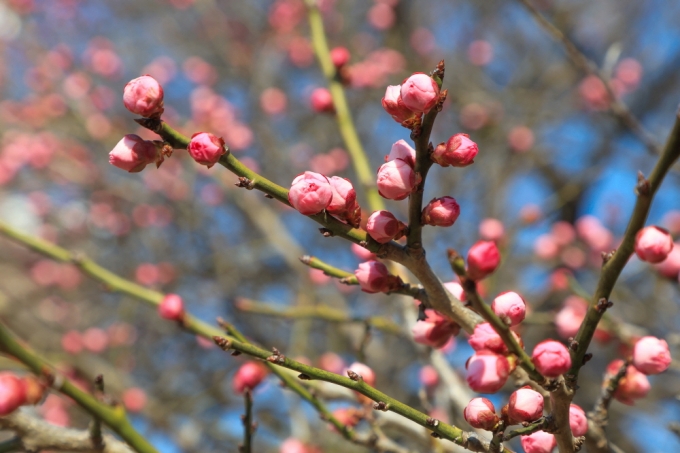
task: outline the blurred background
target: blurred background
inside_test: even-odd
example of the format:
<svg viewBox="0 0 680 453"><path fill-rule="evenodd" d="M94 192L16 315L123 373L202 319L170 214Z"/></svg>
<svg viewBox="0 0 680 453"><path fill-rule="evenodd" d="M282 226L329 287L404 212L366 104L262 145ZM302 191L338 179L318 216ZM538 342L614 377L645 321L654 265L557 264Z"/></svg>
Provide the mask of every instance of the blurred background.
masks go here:
<svg viewBox="0 0 680 453"><path fill-rule="evenodd" d="M234 154L248 166L285 187L304 170L356 179L333 115L315 113L310 104L311 91L326 86L311 46L305 7L301 0L251 1L180 0L116 1L52 0L7 0L0 2L0 221L88 256L122 276L146 286L183 297L190 312L210 323L219 315L235 324L249 339L321 367L340 369L359 360L375 370L379 390L468 430L457 398L470 392L457 384L471 351L463 334L437 352L413 342L409 331L415 320L414 301L400 296L369 295L310 270L297 259L305 253L352 272L361 260L345 240L323 238L315 223L259 193L236 188L237 178L219 165L207 171L179 150L159 168L132 175L108 165L107 154L125 133L153 139L122 106L122 88L131 79L149 73L162 84L165 94L165 121L188 136L202 130L222 136ZM376 170L394 142L410 134L383 111L380 102L387 85L396 85L413 72L430 72L441 58L447 62L444 86L450 93L431 137L436 145L458 132L468 133L481 149L474 165L463 169L432 167L424 198L455 196L462 212L454 227L424 229L429 260L443 281L454 279L444 251L451 246L463 254L479 237L499 241L504 259L499 270L483 284L486 301L509 289L521 293L533 311L521 330L527 350L543 339L570 336L553 323L559 310L580 310L578 295L593 293L603 252L615 248L632 209L637 170L648 174L656 159L642 139L609 110L613 100L598 77L583 73L518 0L320 1L330 46L346 46L352 58L343 70L350 107L371 164ZM109 393L127 406L135 426L162 452L233 452L242 437L243 398L232 390L231 378L246 359L234 358L161 319L151 307L107 290L70 265L57 263L0 238L0 316L22 339L87 387L96 374L104 374ZM680 3L660 0L540 0L534 4L597 66L654 142L663 145L680 101ZM604 369L612 359L625 355L631 339L646 333L666 339L678 354L678 263L655 268L634 257L620 277L600 340L590 346L595 358L582 370L576 402L588 411L599 394ZM372 450L351 444L328 428L312 408L270 376L254 392L254 418L258 423L254 452L275 452L291 436L325 452ZM664 374L651 377L652 391L632 407L613 402L608 433L625 452L680 451L680 440L667 426L680 418L678 364ZM379 428L407 451L448 451L452 446L432 439L420 427L382 414L357 426L359 432ZM674 166L655 199L648 222L680 235L680 174ZM90 418L70 401L55 394L33 411L55 424L85 428ZM293 319L282 311L298 306L328 306L347 313L358 322ZM353 395L318 389L333 410L360 406ZM385 317L401 327L394 333L368 327L361 320L371 316ZM405 222L407 202L386 201L389 210ZM507 401L509 391L487 396L499 407ZM252 313L263 304L277 316ZM359 204L366 205L365 195L357 186Z"/></svg>

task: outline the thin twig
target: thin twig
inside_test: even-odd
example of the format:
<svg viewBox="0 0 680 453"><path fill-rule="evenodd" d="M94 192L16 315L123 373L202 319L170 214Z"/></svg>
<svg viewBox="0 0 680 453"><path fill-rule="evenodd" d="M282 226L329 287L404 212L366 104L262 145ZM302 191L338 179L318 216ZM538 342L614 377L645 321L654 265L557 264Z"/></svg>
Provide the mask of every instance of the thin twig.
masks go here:
<svg viewBox="0 0 680 453"><path fill-rule="evenodd" d="M239 448L239 453L252 453L252 438L255 427L252 421L252 390L246 387L244 394L245 413L242 417L242 421L244 429L244 442Z"/></svg>

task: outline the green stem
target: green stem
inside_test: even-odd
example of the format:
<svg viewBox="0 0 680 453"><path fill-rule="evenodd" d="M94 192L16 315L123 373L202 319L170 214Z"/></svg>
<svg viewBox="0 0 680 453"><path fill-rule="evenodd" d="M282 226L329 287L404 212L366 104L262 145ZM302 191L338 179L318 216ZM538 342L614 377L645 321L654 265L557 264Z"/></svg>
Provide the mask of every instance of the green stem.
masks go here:
<svg viewBox="0 0 680 453"><path fill-rule="evenodd" d="M339 130L352 161L359 183L366 190L370 210L375 211L384 209L384 202L375 185L375 177L359 138L351 114L343 87L331 58L321 13L318 8L316 0L307 0L308 16L310 27L312 44L323 74L327 80L336 113L336 118Z"/></svg>
<svg viewBox="0 0 680 453"><path fill-rule="evenodd" d="M43 359L20 344L6 326L0 323L0 351L14 357L31 369L33 373L40 377L44 377L53 382L52 386L58 391L70 397L94 417L102 421L121 437L132 448L139 453L158 453L156 449L139 433L133 428L126 416L122 406L111 407L98 401L91 395L82 390L62 375L58 375L54 368Z"/></svg>

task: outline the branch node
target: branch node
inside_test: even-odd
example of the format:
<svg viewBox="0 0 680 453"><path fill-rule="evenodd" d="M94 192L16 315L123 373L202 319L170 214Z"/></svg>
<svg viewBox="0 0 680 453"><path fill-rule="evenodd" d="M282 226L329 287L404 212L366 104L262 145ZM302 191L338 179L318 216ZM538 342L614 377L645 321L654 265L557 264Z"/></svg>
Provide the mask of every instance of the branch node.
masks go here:
<svg viewBox="0 0 680 453"><path fill-rule="evenodd" d="M240 188L244 188L248 190L253 190L254 188L254 181L249 179L245 177L239 177L238 180L239 181L235 186Z"/></svg>
<svg viewBox="0 0 680 453"><path fill-rule="evenodd" d="M635 187L635 191L636 195L641 196L650 196L650 182L646 179L641 171L638 171L637 179L637 183Z"/></svg>
<svg viewBox="0 0 680 453"><path fill-rule="evenodd" d="M351 370L347 370L347 374L350 379L354 381L359 382L363 381L363 380L362 376L350 369Z"/></svg>
<svg viewBox="0 0 680 453"><path fill-rule="evenodd" d="M378 410L385 412L388 411L389 407L389 404L381 401L373 404L373 409Z"/></svg>
<svg viewBox="0 0 680 453"><path fill-rule="evenodd" d="M612 307L614 303L610 301L605 298L600 298L597 303L596 308L596 310L600 313L604 313L607 309Z"/></svg>
<svg viewBox="0 0 680 453"><path fill-rule="evenodd" d="M319 228L320 233L325 237L327 238L329 237L333 237L334 235L334 233L330 230L328 228L322 227L323 228Z"/></svg>
<svg viewBox="0 0 680 453"><path fill-rule="evenodd" d="M429 426L437 427L439 424L439 420L435 419L431 417L428 417L426 420L426 424Z"/></svg>
<svg viewBox="0 0 680 453"><path fill-rule="evenodd" d="M298 378L302 380L310 380L312 379L309 375L302 373L298 375Z"/></svg>
<svg viewBox="0 0 680 453"><path fill-rule="evenodd" d="M213 336L213 340L217 346L226 351L230 349L231 345L230 341L223 337L219 336Z"/></svg>

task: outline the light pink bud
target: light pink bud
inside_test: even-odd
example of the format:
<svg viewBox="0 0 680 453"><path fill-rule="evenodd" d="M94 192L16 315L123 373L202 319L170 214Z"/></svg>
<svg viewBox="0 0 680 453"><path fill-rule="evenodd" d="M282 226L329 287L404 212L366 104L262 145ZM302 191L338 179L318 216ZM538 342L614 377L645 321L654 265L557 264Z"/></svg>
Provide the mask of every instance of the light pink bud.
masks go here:
<svg viewBox="0 0 680 453"><path fill-rule="evenodd" d="M666 259L674 246L671 236L668 231L662 228L654 226L650 226L644 228L637 233L635 245L635 252L640 259L652 263L660 263Z"/></svg>
<svg viewBox="0 0 680 453"><path fill-rule="evenodd" d="M508 408L508 414L511 424L518 424L524 422L530 422L536 420L542 416L544 405L544 400L542 395L529 387L525 386L512 393L509 399Z"/></svg>
<svg viewBox="0 0 680 453"><path fill-rule="evenodd" d="M407 162L411 167L415 168L416 153L415 149L410 146L405 140L401 139L393 144L389 155L385 157L385 162L391 161L397 159L401 159Z"/></svg>
<svg viewBox="0 0 680 453"><path fill-rule="evenodd" d="M264 380L268 372L267 368L263 363L251 361L245 363L239 368L234 376L232 383L232 387L235 393L243 394L246 388L253 390Z"/></svg>
<svg viewBox="0 0 680 453"><path fill-rule="evenodd" d="M646 336L638 340L635 345L633 351L633 365L641 372L647 375L659 374L667 369L671 362L671 357L668 344L665 340L650 336Z"/></svg>
<svg viewBox="0 0 680 453"><path fill-rule="evenodd" d="M424 365L419 372L419 380L424 387L428 389L434 388L438 385L439 381L439 376L436 370L433 366L429 365Z"/></svg>
<svg viewBox="0 0 680 453"><path fill-rule="evenodd" d="M460 329L459 325L431 309L425 309L426 319L417 321L413 327L412 332L414 339L417 343L423 344L438 349L446 345L453 336L457 335Z"/></svg>
<svg viewBox="0 0 680 453"><path fill-rule="evenodd" d="M367 261L368 260L375 260L376 257L374 253L358 244L352 243L351 248L352 252L361 260Z"/></svg>
<svg viewBox="0 0 680 453"><path fill-rule="evenodd" d="M149 75L145 75L129 81L124 88L123 101L126 108L131 112L146 118L159 117L164 112L163 103L163 90L159 82Z"/></svg>
<svg viewBox="0 0 680 453"><path fill-rule="evenodd" d="M474 280L480 280L493 273L500 263L500 253L495 243L491 241L479 241L472 246L468 253L467 261L468 267L467 271L468 277Z"/></svg>
<svg viewBox="0 0 680 453"><path fill-rule="evenodd" d="M510 363L506 357L487 350L477 351L474 355L470 357L466 363L467 374L466 379L468 384L473 391L480 393L494 393L501 389L505 383L511 371Z"/></svg>
<svg viewBox="0 0 680 453"><path fill-rule="evenodd" d="M562 338L567 339L576 335L587 312L587 301L580 297L572 295L567 297L561 310L556 315L554 320L558 333Z"/></svg>
<svg viewBox="0 0 680 453"><path fill-rule="evenodd" d="M368 366L364 364L359 362L355 362L348 367L348 369L360 375L365 383L371 386L375 386L376 378L374 371Z"/></svg>
<svg viewBox="0 0 680 453"><path fill-rule="evenodd" d="M460 207L457 202L453 197L445 196L440 198L433 198L424 209L422 213L422 223L429 225L446 227L451 226L454 224L460 214Z"/></svg>
<svg viewBox="0 0 680 453"><path fill-rule="evenodd" d="M122 401L127 411L135 413L142 411L146 405L148 401L148 397L143 389L137 387L133 387L125 390L122 395Z"/></svg>
<svg viewBox="0 0 680 453"><path fill-rule="evenodd" d="M376 211L367 219L366 230L371 237L376 241L380 243L387 243L393 239L397 239L401 237L406 226L404 223L397 220L393 214L388 211Z"/></svg>
<svg viewBox="0 0 680 453"><path fill-rule="evenodd" d="M550 340L545 340L537 345L534 349L532 355L532 361L540 373L549 378L554 378L568 371L572 363L570 355L567 347L558 341Z"/></svg>
<svg viewBox="0 0 680 453"><path fill-rule="evenodd" d="M288 438L282 443L279 449L279 453L307 453L307 448L305 444L301 441L297 439L293 438Z"/></svg>
<svg viewBox="0 0 680 453"><path fill-rule="evenodd" d="M368 261L363 263L359 264L359 268L354 272L361 287L362 291L369 293L385 292L389 292L398 288L401 284L399 277L391 275L384 264L378 261Z"/></svg>
<svg viewBox="0 0 680 453"><path fill-rule="evenodd" d="M573 436L578 437L586 435L588 428L588 422L587 417L583 409L577 405L571 403L569 411L569 421Z"/></svg>
<svg viewBox="0 0 680 453"><path fill-rule="evenodd" d="M26 403L26 395L25 386L17 376L8 372L0 372L0 416L8 415L22 405Z"/></svg>
<svg viewBox="0 0 680 453"><path fill-rule="evenodd" d="M167 294L161 302L158 307L158 311L160 316L165 319L179 321L183 319L185 313L182 299L179 295L175 294Z"/></svg>
<svg viewBox="0 0 680 453"><path fill-rule="evenodd" d="M668 278L674 279L678 279L680 272L680 243L675 243L673 248L665 260L659 263L654 265L657 271L662 275Z"/></svg>
<svg viewBox="0 0 680 453"><path fill-rule="evenodd" d="M384 164L378 169L377 178L377 184L380 195L386 199L397 200L401 200L407 198L414 189L417 184L416 175L412 167L405 161L401 159L395 159Z"/></svg>
<svg viewBox="0 0 680 453"><path fill-rule="evenodd" d="M334 176L329 179L333 195L331 202L326 208L328 212L342 220L353 220L348 223L355 224L357 210L360 219L360 208L356 201L356 192L351 183L348 179Z"/></svg>
<svg viewBox="0 0 680 453"><path fill-rule="evenodd" d="M436 105L439 99L439 87L435 81L429 76L423 73L415 73L402 83L401 88L401 96L405 106L414 112L419 113L427 113Z"/></svg>
<svg viewBox="0 0 680 453"><path fill-rule="evenodd" d="M476 351L489 350L501 354L507 353L508 349L499 335L488 322L476 324L473 333L469 338L468 341L471 347Z"/></svg>
<svg viewBox="0 0 680 453"><path fill-rule="evenodd" d="M504 322L510 326L514 326L523 321L526 315L526 303L520 295L514 292L509 291L500 294L492 301L491 308L495 314L501 318Z"/></svg>
<svg viewBox="0 0 680 453"><path fill-rule="evenodd" d="M479 230L480 237L484 240L498 242L502 240L504 236L504 225L500 220L491 218L486 218L480 223Z"/></svg>
<svg viewBox="0 0 680 453"><path fill-rule="evenodd" d="M397 85L387 87L385 95L382 100L382 105L386 112L391 115L393 119L399 123L403 122L414 117L415 113L406 106L403 101L401 95L401 86Z"/></svg>
<svg viewBox="0 0 680 453"><path fill-rule="evenodd" d="M558 445L554 435L541 430L526 436L521 436L521 445L525 452L526 453L551 453L553 449Z"/></svg>
<svg viewBox="0 0 680 453"><path fill-rule="evenodd" d="M147 141L134 134L128 134L123 137L109 154L109 163L117 167L132 173L142 171L146 165L156 162L159 158L159 153L155 145L152 141Z"/></svg>
<svg viewBox="0 0 680 453"><path fill-rule="evenodd" d="M297 176L293 181L288 195L288 199L292 206L304 215L314 215L324 210L331 204L333 196L333 191L330 183L327 177L317 173L307 171L302 174Z"/></svg>
<svg viewBox="0 0 680 453"><path fill-rule="evenodd" d="M495 408L491 401L485 398L479 397L472 399L464 409L463 414L466 421L474 428L478 429L491 430L495 427L499 420L499 418L495 411Z"/></svg>
<svg viewBox="0 0 680 453"><path fill-rule="evenodd" d="M474 163L474 159L478 153L478 145L470 139L468 134L460 133L451 136L447 142L439 144L434 150L431 156L433 161L444 167L450 166L457 167L465 167Z"/></svg>
<svg viewBox="0 0 680 453"><path fill-rule="evenodd" d="M349 50L345 47L340 46L333 48L330 52L330 56L333 63L335 67L339 69L348 63L351 57Z"/></svg>
<svg viewBox="0 0 680 453"><path fill-rule="evenodd" d="M577 233L587 244L592 249L595 251L608 251L613 241L613 234L594 216L587 215L578 219L575 225Z"/></svg>
<svg viewBox="0 0 680 453"><path fill-rule="evenodd" d="M466 301L466 296L461 284L457 282L447 282L442 285L457 299L462 302Z"/></svg>
<svg viewBox="0 0 680 453"><path fill-rule="evenodd" d="M209 168L219 161L220 157L226 153L225 144L224 140L222 138L206 132L200 132L192 135L191 140L187 149L192 158L198 163L202 165L206 165Z"/></svg>
<svg viewBox="0 0 680 453"><path fill-rule="evenodd" d="M614 394L615 399L627 405L633 405L635 399L639 399L645 397L652 388L646 375L641 372L633 365L628 365L624 376L619 382L617 389ZM617 359L610 363L607 368L607 374L611 376L615 375L624 363L623 360Z"/></svg>
<svg viewBox="0 0 680 453"><path fill-rule="evenodd" d="M325 88L318 88L313 90L310 97L310 101L312 109L317 113L334 112L335 110L331 94L329 90Z"/></svg>

